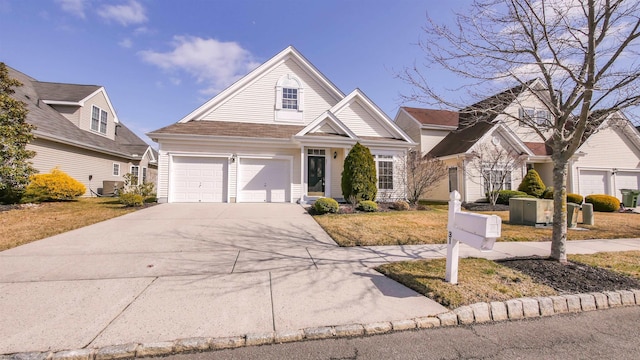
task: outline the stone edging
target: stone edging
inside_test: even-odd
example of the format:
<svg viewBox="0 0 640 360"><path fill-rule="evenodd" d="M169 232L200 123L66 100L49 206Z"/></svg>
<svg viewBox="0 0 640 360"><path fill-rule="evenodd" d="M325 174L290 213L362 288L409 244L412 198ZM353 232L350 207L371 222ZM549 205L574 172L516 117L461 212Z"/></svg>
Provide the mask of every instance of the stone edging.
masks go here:
<svg viewBox="0 0 640 360"><path fill-rule="evenodd" d="M583 312L625 306L640 305L640 290L621 290L607 292L544 297L511 299L503 302L477 303L459 308L434 316L395 321L309 328L282 332L252 333L241 336L220 338L189 338L166 342L140 344L134 343L91 349L83 349L53 352L32 352L0 355L0 360L108 360L138 358L212 350L218 350L260 345L285 343L298 341L363 336L410 330L472 324L536 318L558 314Z"/></svg>

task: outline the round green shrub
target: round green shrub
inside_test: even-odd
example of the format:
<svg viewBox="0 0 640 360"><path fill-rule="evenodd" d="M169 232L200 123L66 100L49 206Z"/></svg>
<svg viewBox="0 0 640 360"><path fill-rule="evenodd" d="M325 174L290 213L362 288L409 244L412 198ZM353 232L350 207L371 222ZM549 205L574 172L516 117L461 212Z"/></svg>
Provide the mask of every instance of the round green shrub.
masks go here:
<svg viewBox="0 0 640 360"><path fill-rule="evenodd" d="M524 192L537 198L540 198L543 194L546 188L544 184L537 171L533 169L529 169L527 173L518 187L518 191Z"/></svg>
<svg viewBox="0 0 640 360"><path fill-rule="evenodd" d="M398 211L406 211L410 209L410 205L408 202L401 200L397 201L396 201L391 204L391 208Z"/></svg>
<svg viewBox="0 0 640 360"><path fill-rule="evenodd" d="M582 203L584 199L580 194L570 193L566 194L567 202L569 202L577 204L582 204Z"/></svg>
<svg viewBox="0 0 640 360"><path fill-rule="evenodd" d="M605 212L611 212L618 211L620 207L620 201L616 197L608 195L602 194L592 194L585 197L585 202L593 204L594 211Z"/></svg>
<svg viewBox="0 0 640 360"><path fill-rule="evenodd" d="M318 214L337 213L339 209L339 204L335 199L331 198L321 198L316 200L313 206L314 211Z"/></svg>
<svg viewBox="0 0 640 360"><path fill-rule="evenodd" d="M531 197L530 195L524 192L513 190L503 190L499 191L498 196L496 203L499 204L509 205L509 199L513 197Z"/></svg>
<svg viewBox="0 0 640 360"><path fill-rule="evenodd" d="M363 200L365 201L361 201L358 205L358 209L365 212L374 212L378 210L378 206L376 202L368 200Z"/></svg>
<svg viewBox="0 0 640 360"><path fill-rule="evenodd" d="M551 186L545 189L542 196L543 199L553 199L553 196L554 188Z"/></svg>
<svg viewBox="0 0 640 360"><path fill-rule="evenodd" d="M50 173L44 174L35 174L30 177L30 182L27 186L24 193L23 202L29 202L58 201L72 200L86 193L86 187L78 181L59 169L55 168Z"/></svg>
<svg viewBox="0 0 640 360"><path fill-rule="evenodd" d="M349 199L354 198L358 202L364 200L375 200L377 193L377 179L375 163L374 159L369 149L357 142L349 152L344 161L342 176L341 181L341 186L344 199Z"/></svg>
<svg viewBox="0 0 640 360"><path fill-rule="evenodd" d="M144 202L144 198L142 195L133 193L124 193L119 196L119 202L127 207L138 207L143 206Z"/></svg>

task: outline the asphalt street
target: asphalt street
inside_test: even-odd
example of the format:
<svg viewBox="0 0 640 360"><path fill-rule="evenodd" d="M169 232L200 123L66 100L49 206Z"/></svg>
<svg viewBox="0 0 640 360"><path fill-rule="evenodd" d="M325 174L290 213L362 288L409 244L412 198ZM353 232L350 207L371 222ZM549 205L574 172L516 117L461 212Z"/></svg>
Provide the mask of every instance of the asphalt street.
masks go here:
<svg viewBox="0 0 640 360"><path fill-rule="evenodd" d="M411 331L359 338L324 340L243 348L203 353L169 356L170 360L239 359L324 359L328 360L377 359L556 359L640 359L640 307L636 306L542 318L531 320Z"/></svg>

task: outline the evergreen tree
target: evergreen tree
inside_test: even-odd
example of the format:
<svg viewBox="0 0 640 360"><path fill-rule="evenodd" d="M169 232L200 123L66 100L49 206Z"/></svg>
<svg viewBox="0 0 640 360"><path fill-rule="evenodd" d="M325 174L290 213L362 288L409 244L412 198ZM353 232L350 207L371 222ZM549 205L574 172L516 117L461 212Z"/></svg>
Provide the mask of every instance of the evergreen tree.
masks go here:
<svg viewBox="0 0 640 360"><path fill-rule="evenodd" d="M345 159L341 182L343 195L346 201L350 201L354 199L358 202L365 200L375 201L377 190L377 180L375 162L373 157L369 149L357 142L352 148Z"/></svg>
<svg viewBox="0 0 640 360"><path fill-rule="evenodd" d="M538 198L542 197L542 196L545 191L546 187L539 175L535 169L530 169L527 173L518 187L518 191L521 191Z"/></svg>
<svg viewBox="0 0 640 360"><path fill-rule="evenodd" d="M11 95L15 93L15 88L23 85L17 80L9 77L7 68L4 63L0 63L0 203L13 203L19 201L24 188L28 184L30 176L36 172L29 160L35 156L35 152L26 149L26 145L33 139L32 131L34 126L26 122L27 111L25 102L14 99Z"/></svg>

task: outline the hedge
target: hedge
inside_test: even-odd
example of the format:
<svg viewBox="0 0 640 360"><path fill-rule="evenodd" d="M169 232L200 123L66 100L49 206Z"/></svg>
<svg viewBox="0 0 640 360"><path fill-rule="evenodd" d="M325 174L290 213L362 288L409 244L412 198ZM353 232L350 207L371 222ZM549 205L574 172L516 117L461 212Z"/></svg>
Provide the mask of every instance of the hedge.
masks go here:
<svg viewBox="0 0 640 360"><path fill-rule="evenodd" d="M594 211L605 212L614 212L619 210L620 206L620 201L616 197L608 195L602 194L592 194L585 197L585 202L593 204Z"/></svg>

